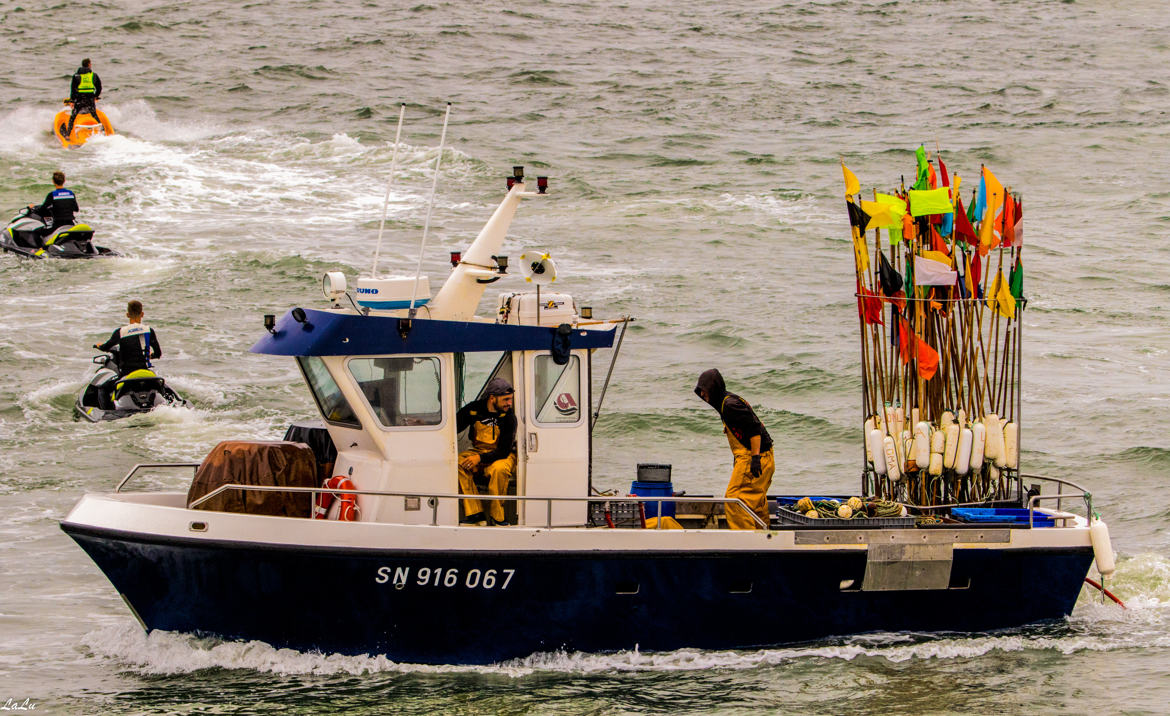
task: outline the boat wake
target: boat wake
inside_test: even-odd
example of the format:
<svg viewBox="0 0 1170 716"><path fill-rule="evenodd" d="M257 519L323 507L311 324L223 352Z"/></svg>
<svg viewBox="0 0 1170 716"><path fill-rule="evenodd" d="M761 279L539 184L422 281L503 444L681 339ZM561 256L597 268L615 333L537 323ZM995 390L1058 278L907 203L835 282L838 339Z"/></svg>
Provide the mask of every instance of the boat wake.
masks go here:
<svg viewBox="0 0 1170 716"><path fill-rule="evenodd" d="M1170 620L1170 558L1155 554L1144 554L1121 561L1112 586L1130 607L1124 611L1111 604L1102 604L1086 590L1070 620L1060 624L1034 626L986 635L894 633L874 633L783 648L725 651L690 649L650 653L634 650L600 654L561 651L535 654L525 658L484 666L407 664L395 662L382 656L329 654L276 648L260 641L226 641L158 631L148 635L132 622L101 628L87 634L83 642L96 658L112 660L131 671L146 675L184 674L210 669L235 669L283 675L356 675L382 673L473 673L502 675L517 678L540 673L674 672L716 669L747 670L809 660L838 660L877 659L892 663L973 658L993 653L1049 651L1067 655L1085 652L1109 652L1139 648L1170 648L1170 637L1151 627Z"/></svg>

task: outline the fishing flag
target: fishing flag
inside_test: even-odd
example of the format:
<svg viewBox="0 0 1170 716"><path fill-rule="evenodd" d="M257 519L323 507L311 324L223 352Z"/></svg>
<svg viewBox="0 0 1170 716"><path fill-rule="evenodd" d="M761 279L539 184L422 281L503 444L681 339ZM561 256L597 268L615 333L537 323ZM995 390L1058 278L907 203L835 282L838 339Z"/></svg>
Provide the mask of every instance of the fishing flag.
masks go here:
<svg viewBox="0 0 1170 716"><path fill-rule="evenodd" d="M1018 301L1022 300L1023 294L1023 278L1022 259L1017 259L1015 264L1010 273L1009 282L1010 292L1014 299Z"/></svg>
<svg viewBox="0 0 1170 716"><path fill-rule="evenodd" d="M940 155L938 155L939 170L941 177L941 185L949 187L950 185L947 168Z"/></svg>
<svg viewBox="0 0 1170 716"><path fill-rule="evenodd" d="M914 265L913 276L914 284L921 286L953 286L957 281L957 273L951 268L950 264L936 259L915 255L913 261ZM926 252L933 254L937 257L946 257L938 252Z"/></svg>
<svg viewBox="0 0 1170 716"><path fill-rule="evenodd" d="M982 169L983 175L983 185L986 207L982 217L982 222L980 234L980 253L985 254L999 245L1000 238L998 234L997 218L1004 204L1005 198L1003 186L989 169L985 165Z"/></svg>
<svg viewBox="0 0 1170 716"><path fill-rule="evenodd" d="M858 298L859 314L867 325L875 323L884 325L884 321L882 311L882 302L880 296L860 285L860 281L858 281Z"/></svg>
<svg viewBox="0 0 1170 716"><path fill-rule="evenodd" d="M970 281L970 268L969 259L965 251L960 251L961 258L957 257L956 266L958 274L957 286L960 299L970 298L972 289Z"/></svg>
<svg viewBox="0 0 1170 716"><path fill-rule="evenodd" d="M972 292L972 297L981 297L981 285L982 275L981 258L978 252L973 252L971 259L971 268L969 272L973 287Z"/></svg>
<svg viewBox="0 0 1170 716"><path fill-rule="evenodd" d="M881 228L888 229L897 226L900 234L901 222L900 217L895 218L892 211L894 207L888 204L876 201L868 201L862 200L860 203L861 209L871 217L866 229Z"/></svg>
<svg viewBox="0 0 1170 716"><path fill-rule="evenodd" d="M1022 211L1022 199L1016 197L1014 204L1015 225L1014 228L1014 246L1022 246L1023 240Z"/></svg>
<svg viewBox="0 0 1170 716"><path fill-rule="evenodd" d="M937 372L939 365L939 354L927 342L916 336L916 354L918 374L923 380L930 380Z"/></svg>
<svg viewBox="0 0 1170 716"><path fill-rule="evenodd" d="M966 242L973 247L977 245L978 237L972 224L963 208L961 198L957 198L955 218L954 236Z"/></svg>
<svg viewBox="0 0 1170 716"><path fill-rule="evenodd" d="M877 203L886 205L893 220L893 225L882 228L887 228L889 233L889 240L891 245L899 243L903 239L902 224L902 216L906 215L907 209L906 202L900 197L886 194L876 193L876 199Z"/></svg>
<svg viewBox="0 0 1170 716"><path fill-rule="evenodd" d="M846 167L842 160L841 165L843 172L845 184L845 193L846 197L859 193L860 189L859 181L854 173Z"/></svg>
<svg viewBox="0 0 1170 716"><path fill-rule="evenodd" d="M889 297L894 297L896 293L903 289L904 283L902 277L892 266L884 253L879 253L879 283L883 294Z"/></svg>
<svg viewBox="0 0 1170 716"><path fill-rule="evenodd" d="M864 232L870 221L870 216L851 200L847 200L847 206L851 225L859 230L859 232Z"/></svg>
<svg viewBox="0 0 1170 716"><path fill-rule="evenodd" d="M924 215L953 213L954 209L950 201L949 190L946 186L937 189L923 190L917 190L911 189L909 192L910 214L915 217Z"/></svg>
<svg viewBox="0 0 1170 716"><path fill-rule="evenodd" d="M912 188L916 190L927 190L930 188L929 183L929 166L924 146L920 145L915 151L917 164L917 173L916 180Z"/></svg>
<svg viewBox="0 0 1170 716"><path fill-rule="evenodd" d="M1016 302L1000 269L993 281L986 300L986 304L989 309L997 311L1001 315L1010 319L1015 317L1015 310Z"/></svg>
<svg viewBox="0 0 1170 716"><path fill-rule="evenodd" d="M1014 244L1014 229L1015 223L1012 197L1008 196L1005 200L1003 210L1001 216L1001 240L1000 245L1006 247L1012 247Z"/></svg>
<svg viewBox="0 0 1170 716"><path fill-rule="evenodd" d="M933 251L939 252L949 257L950 252L946 243L938 231L931 227L931 247Z"/></svg>

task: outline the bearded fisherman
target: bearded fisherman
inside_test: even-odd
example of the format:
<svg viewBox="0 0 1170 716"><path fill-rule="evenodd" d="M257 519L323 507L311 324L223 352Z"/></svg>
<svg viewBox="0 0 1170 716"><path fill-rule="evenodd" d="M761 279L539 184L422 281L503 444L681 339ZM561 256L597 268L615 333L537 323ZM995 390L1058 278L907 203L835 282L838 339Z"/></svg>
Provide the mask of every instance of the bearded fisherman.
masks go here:
<svg viewBox="0 0 1170 716"><path fill-rule="evenodd" d="M70 99L72 106L72 113L61 134L65 137L69 137L72 132L78 114L85 113L93 117L98 124L102 123L97 113L96 102L100 97L102 90L101 80L92 68L90 58L85 58L73 76L71 82Z"/></svg>
<svg viewBox="0 0 1170 716"><path fill-rule="evenodd" d="M699 376L694 392L719 412L733 456L733 470L725 496L730 499L741 499L766 525L770 521L767 509L767 492L770 486L775 467L772 441L767 431L747 401L734 394L727 392L723 378L717 369L709 369ZM756 529L758 525L738 504L727 504L724 509L729 529Z"/></svg>
<svg viewBox="0 0 1170 716"><path fill-rule="evenodd" d="M505 495L516 467L515 441L517 421L513 412L514 392L512 385L502 378L494 378L485 386L484 397L466 405L456 415L457 434L467 429L472 449L460 453L458 460L460 493L470 495L482 494L475 478L486 480L486 495ZM468 499L463 501L465 515L463 523L500 525L507 524L502 501L489 501L489 513L486 517L480 500Z"/></svg>

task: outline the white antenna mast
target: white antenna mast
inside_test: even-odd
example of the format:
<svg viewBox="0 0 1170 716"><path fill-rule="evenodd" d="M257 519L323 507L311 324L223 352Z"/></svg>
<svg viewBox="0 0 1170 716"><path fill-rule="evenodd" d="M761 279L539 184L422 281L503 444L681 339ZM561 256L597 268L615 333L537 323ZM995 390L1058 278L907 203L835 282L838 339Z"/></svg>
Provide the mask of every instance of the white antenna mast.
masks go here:
<svg viewBox="0 0 1170 716"><path fill-rule="evenodd" d="M390 174L387 184L384 198L383 209L379 229L371 274L371 278L377 278L377 270L384 227L388 210L388 204L390 195L396 176L397 157L400 144L400 137L403 124L406 102L400 104L400 111L394 145Z"/></svg>
<svg viewBox="0 0 1170 716"><path fill-rule="evenodd" d="M433 207L442 155L445 144L445 136L447 129L451 106L449 101L446 107L442 129L439 149L435 166L432 185L424 226L424 230L421 244L419 257L409 310L412 318L416 310L415 304L419 279L421 275L421 270Z"/></svg>

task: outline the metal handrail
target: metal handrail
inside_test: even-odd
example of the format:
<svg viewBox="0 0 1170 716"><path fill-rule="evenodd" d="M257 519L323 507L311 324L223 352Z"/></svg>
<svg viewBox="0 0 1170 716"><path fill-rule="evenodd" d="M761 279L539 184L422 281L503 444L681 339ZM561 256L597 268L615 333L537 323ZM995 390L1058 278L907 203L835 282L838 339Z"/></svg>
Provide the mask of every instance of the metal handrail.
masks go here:
<svg viewBox="0 0 1170 716"><path fill-rule="evenodd" d="M604 501L653 502L660 505L659 512L661 517L661 503L667 501L677 501L679 496L659 497L625 496L611 500L601 500L588 496L575 497L492 495L459 495L370 490L269 486L259 485L224 484L188 504L187 508L192 509L229 490L304 493L316 494L323 493L343 493L349 495L358 495L425 498L432 511L432 525L438 526L437 513L440 500L459 500L466 499L522 501L546 501L546 528L552 529L552 505L553 501L568 502L600 502ZM730 504L737 505L751 516L756 525L766 530L770 527L739 498L694 497L686 496L684 501ZM659 519L655 528L660 530L663 520Z"/></svg>
<svg viewBox="0 0 1170 716"><path fill-rule="evenodd" d="M1029 526L1032 526L1033 515L1036 504L1040 499L1052 500L1057 500L1057 510L1063 510L1062 503L1063 499L1080 497L1085 500L1086 510L1086 521L1091 524L1093 517L1092 496L1090 491L1077 484L1065 479L1033 474L1019 473L1018 478L1038 479L1068 486L1080 491L1080 494L1059 492L1054 495L1034 495L1030 497L1028 502L1029 516Z"/></svg>
<svg viewBox="0 0 1170 716"><path fill-rule="evenodd" d="M188 467L197 469L201 463L193 463L186 462L182 463L153 463L137 464L128 472L115 489L115 493L119 492L139 470L146 468L165 468Z"/></svg>

